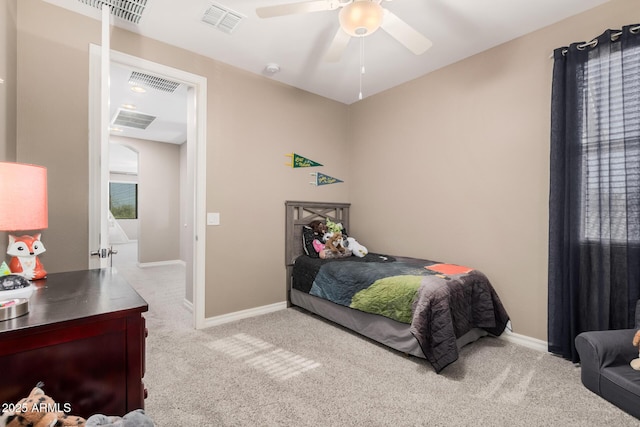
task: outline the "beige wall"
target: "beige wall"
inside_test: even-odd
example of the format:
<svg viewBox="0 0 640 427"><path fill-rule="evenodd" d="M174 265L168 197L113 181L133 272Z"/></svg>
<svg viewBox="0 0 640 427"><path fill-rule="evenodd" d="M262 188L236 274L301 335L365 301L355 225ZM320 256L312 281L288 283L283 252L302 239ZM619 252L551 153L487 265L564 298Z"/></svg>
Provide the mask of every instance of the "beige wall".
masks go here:
<svg viewBox="0 0 640 427"><path fill-rule="evenodd" d="M16 56L17 52L16 37L16 0L6 0L0 4L0 78L5 82L0 84L0 161L14 161L16 157ZM5 259L5 251L7 243L7 233L0 231L0 261Z"/></svg>
<svg viewBox="0 0 640 427"><path fill-rule="evenodd" d="M349 161L346 155L347 115L346 106L293 88L266 83L263 79L234 71L227 67L219 67L220 71L209 83L209 113L216 121L207 128L209 142L207 156L207 211L221 213L221 226L209 226L207 234L207 316L231 312L228 308L245 309L286 300L284 258L284 200L348 201L348 187L346 183L317 187L309 185L309 170L287 168L285 153L297 152L327 166L321 169L328 174L349 182Z"/></svg>
<svg viewBox="0 0 640 427"><path fill-rule="evenodd" d="M139 219L138 254L140 263L147 263L179 260L180 254L180 145L120 137L112 137L111 142L127 146L138 153L138 215Z"/></svg>
<svg viewBox="0 0 640 427"><path fill-rule="evenodd" d="M112 137L110 142L128 147L138 153L138 216L138 261L143 263L180 260L180 203L181 199L180 172L180 145L149 141L134 138Z"/></svg>
<svg viewBox="0 0 640 427"><path fill-rule="evenodd" d="M47 251L41 258L48 272L71 271L87 268L88 252L88 108L88 41L99 39L101 27L91 20L60 13L61 9L37 0L19 0L17 4L17 72L18 76L17 97L17 161L45 165L48 171L49 227L42 232L42 239Z"/></svg>
<svg viewBox="0 0 640 427"><path fill-rule="evenodd" d="M495 48L353 105L350 109L350 134L352 233L372 250L421 257L473 266L483 271L492 281L511 316L514 332L547 341L547 272L550 108L552 61L549 57L554 48L595 37L605 30L640 21L640 11L637 0L616 1Z"/></svg>
<svg viewBox="0 0 640 427"><path fill-rule="evenodd" d="M111 43L112 49L206 77L208 89L207 108L207 211L221 213L221 226L207 228L206 283L206 315L208 317L285 301L284 235L284 200L348 201L349 163L345 155L347 131L347 107L343 105L168 45L114 28ZM49 168L50 222L42 237L47 248L42 260L50 273L87 268L88 236L88 97L89 43L100 44L100 22L36 0L19 0L18 5L18 130L18 159L44 165ZM327 165L322 171L346 181L346 183L316 188L309 184L308 171L286 168L284 154L295 151Z"/></svg>
<svg viewBox="0 0 640 427"><path fill-rule="evenodd" d="M16 0L5 0L0 5L0 80L4 81L0 86L0 161L15 160L16 156L16 57L17 53L16 36Z"/></svg>

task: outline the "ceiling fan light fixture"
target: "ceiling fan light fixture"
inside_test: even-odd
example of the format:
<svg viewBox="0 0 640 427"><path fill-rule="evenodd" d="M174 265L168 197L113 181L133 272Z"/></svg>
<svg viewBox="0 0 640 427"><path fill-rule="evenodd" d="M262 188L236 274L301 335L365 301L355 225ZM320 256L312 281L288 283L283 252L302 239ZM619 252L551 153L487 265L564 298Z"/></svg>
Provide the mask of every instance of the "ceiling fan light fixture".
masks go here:
<svg viewBox="0 0 640 427"><path fill-rule="evenodd" d="M373 33L381 26L383 18L383 8L377 2L370 0L356 0L341 9L339 15L339 20L341 28L348 34L355 37L362 37Z"/></svg>

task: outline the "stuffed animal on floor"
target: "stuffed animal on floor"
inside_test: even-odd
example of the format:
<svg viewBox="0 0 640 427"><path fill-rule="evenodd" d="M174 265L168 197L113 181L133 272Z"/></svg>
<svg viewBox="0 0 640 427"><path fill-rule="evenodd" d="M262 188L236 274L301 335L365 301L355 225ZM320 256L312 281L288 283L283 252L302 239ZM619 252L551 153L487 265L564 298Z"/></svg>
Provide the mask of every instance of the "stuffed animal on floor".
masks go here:
<svg viewBox="0 0 640 427"><path fill-rule="evenodd" d="M368 251L366 247L357 242L355 238L351 237L347 237L345 245L350 251L351 249L352 254L358 257L363 257L368 254Z"/></svg>
<svg viewBox="0 0 640 427"><path fill-rule="evenodd" d="M45 394L43 390L37 385L31 392L28 397L22 399L14 405L7 405L13 411L4 411L0 416L0 427L19 427L23 426L38 427L60 427L64 426L73 427L85 427L85 420L80 417L68 415L59 410L62 405L56 404L53 399Z"/></svg>
<svg viewBox="0 0 640 427"><path fill-rule="evenodd" d="M639 352L639 357L634 359L630 362L631 367L636 370L640 370L640 354ZM635 334L633 338L632 344L637 347L640 343L640 330L638 330Z"/></svg>
<svg viewBox="0 0 640 427"><path fill-rule="evenodd" d="M141 408L127 413L124 417L114 416L107 416L100 414L93 415L87 419L86 427L154 427L155 425L153 421L145 413Z"/></svg>

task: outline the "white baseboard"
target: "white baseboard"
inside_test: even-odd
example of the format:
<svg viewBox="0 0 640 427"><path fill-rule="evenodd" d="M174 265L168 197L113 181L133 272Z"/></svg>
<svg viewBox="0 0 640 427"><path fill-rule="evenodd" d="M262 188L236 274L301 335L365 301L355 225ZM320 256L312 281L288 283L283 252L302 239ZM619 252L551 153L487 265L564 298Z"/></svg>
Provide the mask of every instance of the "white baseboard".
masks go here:
<svg viewBox="0 0 640 427"><path fill-rule="evenodd" d="M507 329L501 334L499 338L512 343L543 352L548 352L548 343L545 341L512 332L509 325Z"/></svg>
<svg viewBox="0 0 640 427"><path fill-rule="evenodd" d="M239 311L218 316L206 318L204 324L204 328L223 324L247 318L261 315L285 309L287 308L287 303L284 301L278 303Z"/></svg>
<svg viewBox="0 0 640 427"><path fill-rule="evenodd" d="M193 313L193 303L185 298L183 301L183 304L189 312Z"/></svg>
<svg viewBox="0 0 640 427"><path fill-rule="evenodd" d="M169 260L167 261L152 262L146 263L137 263L137 266L141 268L153 267L170 265L174 265L178 264L180 265L187 266L186 265L185 261L181 260Z"/></svg>

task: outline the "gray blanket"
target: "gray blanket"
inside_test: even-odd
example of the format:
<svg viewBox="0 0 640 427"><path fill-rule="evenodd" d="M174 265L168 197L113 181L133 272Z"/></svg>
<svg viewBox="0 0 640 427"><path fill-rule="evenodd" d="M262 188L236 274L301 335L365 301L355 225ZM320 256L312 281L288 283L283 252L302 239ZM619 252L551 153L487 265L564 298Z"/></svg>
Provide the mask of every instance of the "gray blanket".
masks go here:
<svg viewBox="0 0 640 427"><path fill-rule="evenodd" d="M498 337L504 330L509 318L498 296L485 275L475 269L465 274L448 276L448 280L434 275L424 277L413 305L413 315L410 331L417 339L426 357L437 372L458 359L457 338L474 328L481 328Z"/></svg>

